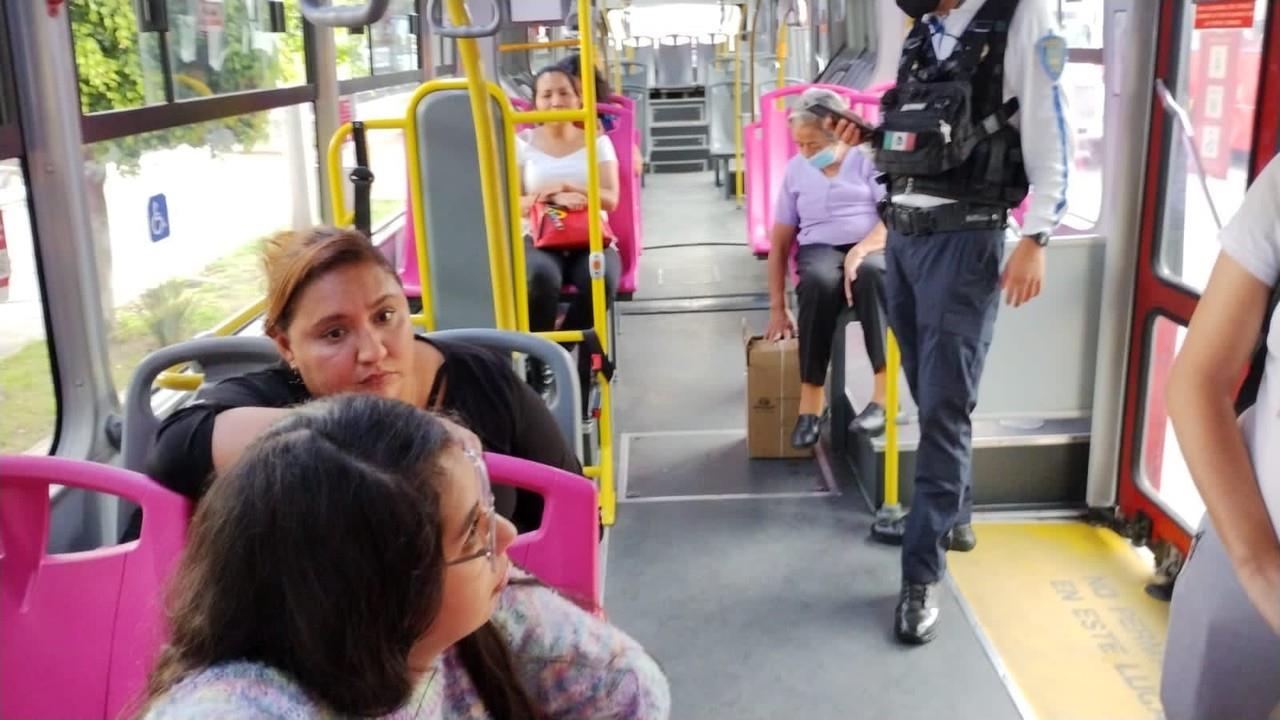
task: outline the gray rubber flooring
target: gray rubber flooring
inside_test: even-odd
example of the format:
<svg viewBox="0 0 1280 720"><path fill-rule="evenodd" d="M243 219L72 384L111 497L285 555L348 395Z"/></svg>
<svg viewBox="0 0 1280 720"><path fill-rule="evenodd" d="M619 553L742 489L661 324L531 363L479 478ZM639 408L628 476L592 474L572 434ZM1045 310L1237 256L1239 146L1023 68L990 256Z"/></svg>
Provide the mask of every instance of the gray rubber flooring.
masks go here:
<svg viewBox="0 0 1280 720"><path fill-rule="evenodd" d="M891 623L899 580L898 550L867 541L872 516L838 463L834 474L844 493L825 493L816 461L748 461L742 432L745 425L743 320L762 330L766 314L758 310L622 317L617 395L620 441L628 445L624 482L632 498L623 498L606 542L606 606L612 620L643 643L671 678L676 719L1016 718L1019 714L950 589L943 590L941 636L927 647L904 647L893 641ZM645 194L647 244L666 243L656 232L709 232L698 209L718 203L741 215L717 196L709 175L651 175ZM727 279L758 271L763 288L763 265L742 248L725 260L718 280L689 269L690 287L709 296L727 291ZM664 251L645 253L645 269ZM693 215L668 218L676 209Z"/></svg>
<svg viewBox="0 0 1280 720"><path fill-rule="evenodd" d="M715 295L767 293L765 263L755 259L746 245L745 212L736 208L734 203L716 194L711 173L651 174L643 193L645 250L642 259L636 300L702 297Z"/></svg>

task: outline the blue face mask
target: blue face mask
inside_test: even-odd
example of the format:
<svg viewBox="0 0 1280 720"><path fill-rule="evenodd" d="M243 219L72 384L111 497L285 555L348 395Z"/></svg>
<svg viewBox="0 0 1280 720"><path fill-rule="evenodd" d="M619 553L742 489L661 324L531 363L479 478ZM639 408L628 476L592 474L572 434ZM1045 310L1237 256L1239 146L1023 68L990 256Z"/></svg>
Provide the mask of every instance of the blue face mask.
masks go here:
<svg viewBox="0 0 1280 720"><path fill-rule="evenodd" d="M829 146L807 158L808 162L815 168L821 171L827 168L837 162L837 154L834 146Z"/></svg>

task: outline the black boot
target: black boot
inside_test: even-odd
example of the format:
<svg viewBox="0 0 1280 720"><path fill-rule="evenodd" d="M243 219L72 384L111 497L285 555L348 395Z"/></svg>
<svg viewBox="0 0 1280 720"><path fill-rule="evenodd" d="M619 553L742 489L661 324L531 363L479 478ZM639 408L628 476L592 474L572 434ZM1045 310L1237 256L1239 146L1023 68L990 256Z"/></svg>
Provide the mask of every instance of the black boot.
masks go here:
<svg viewBox="0 0 1280 720"><path fill-rule="evenodd" d="M948 534L947 542L948 550L960 552L968 552L972 550L976 547L976 535L970 522L969 523L956 524Z"/></svg>
<svg viewBox="0 0 1280 720"><path fill-rule="evenodd" d="M883 406L872 401L849 423L849 431L860 433L870 437L878 437L884 433L886 425L886 411Z"/></svg>
<svg viewBox="0 0 1280 720"><path fill-rule="evenodd" d="M930 642L936 635L939 616L939 608L937 603L938 583L916 584L903 581L900 597L895 613L895 635L902 642L910 644L922 644Z"/></svg>
<svg viewBox="0 0 1280 720"><path fill-rule="evenodd" d="M794 449L804 449L813 447L819 441L821 428L821 416L812 414L799 414L791 438L791 443Z"/></svg>

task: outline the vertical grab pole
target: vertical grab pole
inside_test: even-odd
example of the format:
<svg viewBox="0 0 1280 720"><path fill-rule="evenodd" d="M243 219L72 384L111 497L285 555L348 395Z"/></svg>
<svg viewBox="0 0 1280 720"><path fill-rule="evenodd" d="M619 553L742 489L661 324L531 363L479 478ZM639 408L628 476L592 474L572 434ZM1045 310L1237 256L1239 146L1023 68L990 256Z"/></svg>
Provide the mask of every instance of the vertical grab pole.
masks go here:
<svg viewBox="0 0 1280 720"><path fill-rule="evenodd" d="M506 169L508 181L508 222L510 230L510 246L512 250L512 267L517 270L513 272L514 296L517 328L519 332L529 332L528 293L527 274L519 269L525 268L527 263L522 226L520 174L514 151L509 148L515 148L516 126L510 101L505 94L496 93L491 86L490 92L494 93L494 99L499 102L503 115L503 129L509 150L505 153Z"/></svg>
<svg viewBox="0 0 1280 720"><path fill-rule="evenodd" d="M598 114L596 105L594 49L592 45L592 32L583 30L584 23L591 17L591 0L578 0L580 59L585 117L584 129L588 171L588 192L589 236L593 329L605 356L610 352L609 337L605 324L607 315L604 276L606 268L602 233L597 144L598 130ZM611 388L602 373L598 376L601 394L600 441L600 498L603 524L613 525L616 511L616 501L613 483L611 408Z"/></svg>
<svg viewBox="0 0 1280 720"><path fill-rule="evenodd" d="M735 38L734 73L734 98L735 158L736 169L735 176L735 198L736 204L739 209L743 207L744 193L744 146L742 114L741 108L742 92L742 37L738 34Z"/></svg>
<svg viewBox="0 0 1280 720"><path fill-rule="evenodd" d="M788 40L788 27L782 19L779 19L779 25L775 48L776 61L778 66L776 89L782 89L785 85L785 78L786 62L789 53ZM784 101L779 97L776 101L776 108L781 111L784 107Z"/></svg>
<svg viewBox="0 0 1280 720"><path fill-rule="evenodd" d="M894 544L900 543L903 534L905 514L899 502L899 443L897 419L899 408L899 396L898 379L900 372L900 350L893 331L888 329L886 340L886 413L887 417L884 452L883 502L877 513L871 532L873 537L879 541Z"/></svg>
<svg viewBox="0 0 1280 720"><path fill-rule="evenodd" d="M886 401L889 411L889 420L886 429L884 486L884 506L897 508L899 504L898 491L899 469L898 438L899 433L896 419L899 409L898 375L900 364L900 350L893 333L891 329L887 332L886 385Z"/></svg>
<svg viewBox="0 0 1280 720"><path fill-rule="evenodd" d="M473 38L460 37L456 39L458 52L462 57L475 129L487 241L489 248L489 261L495 310L495 323L498 329L515 331L517 324L514 317L514 300L511 287L511 263L506 240L501 232L503 199L498 181L498 170L491 112L491 102L477 43ZM470 25L470 19L465 0L445 0L451 23L458 26Z"/></svg>

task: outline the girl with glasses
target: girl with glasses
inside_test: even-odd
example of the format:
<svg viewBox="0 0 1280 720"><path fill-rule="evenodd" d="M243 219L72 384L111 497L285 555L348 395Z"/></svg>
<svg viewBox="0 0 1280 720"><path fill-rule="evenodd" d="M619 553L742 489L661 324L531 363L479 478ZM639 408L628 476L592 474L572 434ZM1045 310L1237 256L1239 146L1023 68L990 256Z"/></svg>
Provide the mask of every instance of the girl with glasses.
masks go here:
<svg viewBox="0 0 1280 720"><path fill-rule="evenodd" d="M203 497L190 528L190 541L170 590L170 636L153 672L140 716L151 719L235 717L552 718L666 718L670 701L665 677L634 640L512 569L505 552L517 534L513 525L495 512L488 476L474 436L440 417L398 401L360 393L310 403L264 431Z"/></svg>

